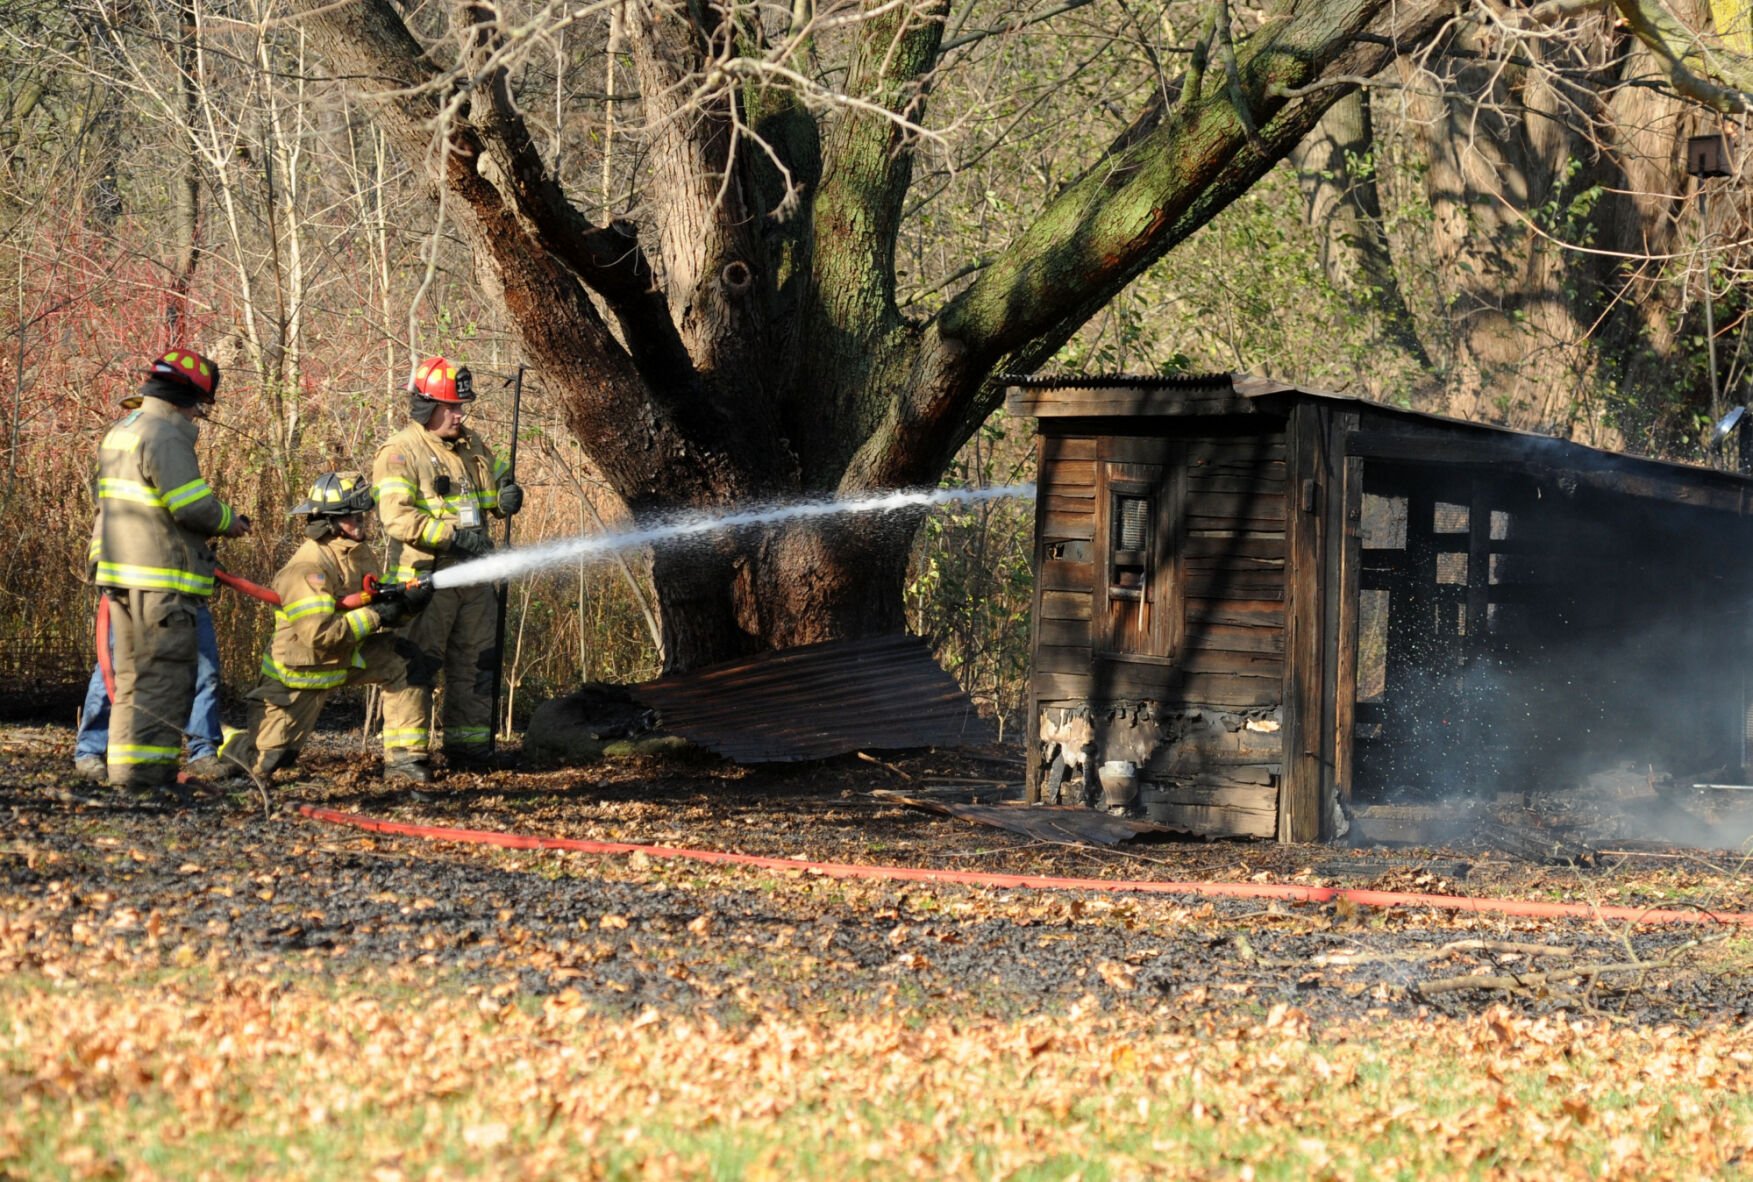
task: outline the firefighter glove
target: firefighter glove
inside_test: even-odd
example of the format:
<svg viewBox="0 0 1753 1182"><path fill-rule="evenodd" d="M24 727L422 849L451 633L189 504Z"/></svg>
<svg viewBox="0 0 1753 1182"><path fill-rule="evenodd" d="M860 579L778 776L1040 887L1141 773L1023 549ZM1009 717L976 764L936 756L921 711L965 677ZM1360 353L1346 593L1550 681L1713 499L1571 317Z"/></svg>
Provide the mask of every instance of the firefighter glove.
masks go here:
<svg viewBox="0 0 1753 1182"><path fill-rule="evenodd" d="M393 628L405 621L413 612L405 598L394 598L375 603L371 605L377 616L381 628Z"/></svg>
<svg viewBox="0 0 1753 1182"><path fill-rule="evenodd" d="M432 601L434 589L430 582L422 581L411 584L403 593L401 601L410 615L420 612Z"/></svg>
<svg viewBox="0 0 1753 1182"><path fill-rule="evenodd" d="M469 558L479 557L492 551L492 543L484 528L476 527L457 529L451 541L451 551L457 555Z"/></svg>
<svg viewBox="0 0 1753 1182"><path fill-rule="evenodd" d="M498 505L503 514L508 517L512 516L519 512L524 502L524 492L520 485L513 481L507 481L498 489Z"/></svg>

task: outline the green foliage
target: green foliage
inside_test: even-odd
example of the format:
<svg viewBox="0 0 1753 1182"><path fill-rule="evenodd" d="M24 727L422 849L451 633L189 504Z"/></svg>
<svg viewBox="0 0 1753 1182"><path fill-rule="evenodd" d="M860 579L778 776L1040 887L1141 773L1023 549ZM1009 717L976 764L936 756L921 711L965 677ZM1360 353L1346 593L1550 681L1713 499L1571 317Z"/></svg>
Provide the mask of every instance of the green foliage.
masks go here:
<svg viewBox="0 0 1753 1182"><path fill-rule="evenodd" d="M1020 720L1026 701L1029 625L1033 588L1031 565L1033 509L1032 501L993 500L936 512L927 518L918 538L905 594L911 630L930 639L940 660L977 702L1007 724ZM1011 419L1001 411L985 424L952 463L941 484L945 487L990 487L1028 481L1033 477L1033 423Z"/></svg>

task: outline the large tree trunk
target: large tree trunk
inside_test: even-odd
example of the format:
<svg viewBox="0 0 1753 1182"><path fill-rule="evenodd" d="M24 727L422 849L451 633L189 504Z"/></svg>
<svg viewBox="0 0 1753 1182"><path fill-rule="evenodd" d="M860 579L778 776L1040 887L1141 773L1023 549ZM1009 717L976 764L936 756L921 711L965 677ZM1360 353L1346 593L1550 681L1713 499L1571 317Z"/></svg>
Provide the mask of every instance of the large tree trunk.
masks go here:
<svg viewBox="0 0 1753 1182"><path fill-rule="evenodd" d="M843 88L856 99L825 118L794 92L751 84L768 49L758 26L723 27L711 6L674 0L635 0L626 9L648 125L653 179L645 196L659 250L654 264L624 225L594 226L568 201L536 149L494 56L502 39L491 8L467 4L469 103L446 105L442 77L388 0L296 0L319 47L373 102L377 120L407 157L425 160L462 230L503 291L506 310L549 389L563 392L569 427L634 516L933 483L1002 393L992 374L1039 364L1142 270L1242 193L1304 136L1348 84L1313 85L1324 76L1370 75L1443 24L1443 0L1289 3L1240 45L1234 72L1196 70L1180 83L1178 102L1151 101L1127 135L1047 205L1037 220L930 323L909 322L895 306L895 242L913 172L912 128L919 126L950 0L905 5L868 0ZM652 556L665 668L683 669L742 652L899 629L906 561L917 517L883 522L861 516L812 522ZM779 160L797 185L780 203ZM585 288L616 318L612 334ZM738 137L759 126L764 149Z"/></svg>

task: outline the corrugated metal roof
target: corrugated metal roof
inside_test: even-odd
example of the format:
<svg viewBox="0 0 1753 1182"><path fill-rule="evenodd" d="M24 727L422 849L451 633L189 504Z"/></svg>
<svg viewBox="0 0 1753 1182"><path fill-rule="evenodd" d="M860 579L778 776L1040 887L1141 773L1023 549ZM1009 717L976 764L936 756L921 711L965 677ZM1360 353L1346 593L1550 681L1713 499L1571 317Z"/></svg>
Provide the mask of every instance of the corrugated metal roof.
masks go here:
<svg viewBox="0 0 1753 1182"><path fill-rule="evenodd" d="M1000 375L996 379L1010 387L1026 389L1097 389L1115 387L1155 389L1218 390L1226 392L1232 390L1237 375L1226 372L1215 372L1206 374L1188 374L1166 375L1138 374Z"/></svg>
<svg viewBox="0 0 1753 1182"><path fill-rule="evenodd" d="M631 688L632 695L661 714L662 727L739 763L804 761L860 750L982 745L996 741L994 724L978 715L972 702L917 636L902 634L801 646L669 676Z"/></svg>
<svg viewBox="0 0 1753 1182"><path fill-rule="evenodd" d="M998 379L1017 392L1131 390L1176 392L1191 397L1232 395L1247 402L1264 401L1277 396L1346 404L1361 404L1403 419L1443 424L1479 434L1521 439L1556 456L1589 457L1593 462L1619 466L1622 470L1670 473L1683 478L1735 489L1753 489L1753 478L1739 473L1715 469L1693 462L1661 459L1601 448L1536 432L1396 406L1353 394L1313 389L1258 375L1216 373L1167 377L1147 375L1000 375ZM1006 404L1013 413L1032 413L1014 395ZM1071 405L1055 413L1087 413L1094 418L1113 412L1085 412Z"/></svg>

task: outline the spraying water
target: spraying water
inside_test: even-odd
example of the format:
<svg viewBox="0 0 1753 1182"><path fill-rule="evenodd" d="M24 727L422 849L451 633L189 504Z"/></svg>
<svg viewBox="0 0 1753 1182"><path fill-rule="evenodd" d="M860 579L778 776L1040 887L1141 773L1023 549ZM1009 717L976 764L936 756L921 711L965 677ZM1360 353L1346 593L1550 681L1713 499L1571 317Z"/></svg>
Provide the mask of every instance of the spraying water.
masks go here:
<svg viewBox="0 0 1753 1182"><path fill-rule="evenodd" d="M439 571L433 578L434 588L452 588L510 579L584 557L603 557L631 548L672 543L748 527L774 525L797 520L852 514L875 514L954 503L970 503L1009 498L1033 498L1036 487L1031 483L982 489L905 490L854 500L830 499L758 507L727 514L686 516L639 528L558 540L527 548L504 551Z"/></svg>

